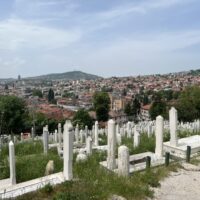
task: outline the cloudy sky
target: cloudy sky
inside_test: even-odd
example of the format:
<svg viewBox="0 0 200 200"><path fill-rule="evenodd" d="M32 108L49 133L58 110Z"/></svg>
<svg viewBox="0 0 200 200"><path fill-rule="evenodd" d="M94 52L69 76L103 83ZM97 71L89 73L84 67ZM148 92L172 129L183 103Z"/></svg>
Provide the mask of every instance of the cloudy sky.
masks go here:
<svg viewBox="0 0 200 200"><path fill-rule="evenodd" d="M112 76L119 76L148 74L172 72L200 68L200 0L0 0L0 78L11 77L16 77L19 73L22 77L53 73L57 73L78 70L107 77Z"/></svg>

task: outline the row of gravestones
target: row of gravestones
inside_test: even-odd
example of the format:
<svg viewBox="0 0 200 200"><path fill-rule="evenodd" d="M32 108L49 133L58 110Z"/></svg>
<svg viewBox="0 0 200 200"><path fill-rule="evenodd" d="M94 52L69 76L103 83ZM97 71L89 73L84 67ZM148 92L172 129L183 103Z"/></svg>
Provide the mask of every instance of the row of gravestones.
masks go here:
<svg viewBox="0 0 200 200"><path fill-rule="evenodd" d="M116 127L117 141L120 146L121 142L121 137L126 136L129 138L131 138L133 134L135 139L136 142L134 142L134 146L138 146L139 143L136 141L139 141L140 133L146 133L150 137L154 132L155 134L155 121L142 121L137 124L132 123L134 122L129 122L121 126L120 127L117 123ZM85 130L79 130L79 128L78 123L75 129L75 142L78 144L85 144L86 142L86 138L90 135L92 139L95 146L99 146L99 135L104 133L107 135L108 131L108 128L103 129L99 129L97 120L94 125L92 129L93 130L88 130L88 128L86 125ZM200 128L200 120L195 120L194 122L190 123L189 122L185 123L182 122L180 123L177 122L176 130L190 132L199 132ZM48 142L58 143L61 148L63 137L61 124L58 125L58 129L57 131L56 129L54 133L48 133ZM21 141L26 141L27 139L31 139L31 137L35 139L42 139L41 137L35 136L34 132L35 132L33 127L31 130L31 134L28 135L26 140L24 137L23 133L21 133ZM170 121L164 121L164 128L165 132L170 132L171 128ZM45 131L48 131L48 126L46 126L43 130L43 136ZM15 144L17 142L17 138L15 135L13 139ZM0 146L1 148L3 142L0 137ZM8 141L10 141L12 136L8 136ZM171 110L175 110L173 107Z"/></svg>
<svg viewBox="0 0 200 200"><path fill-rule="evenodd" d="M87 154L91 154L91 152L92 148L97 147L102 147L100 146L99 145L99 135L105 133L108 138L109 126L105 129L99 129L98 124L96 121L94 126L93 131L88 130L87 126L86 125L85 130L79 130L78 124L75 128L75 133L73 141L74 146L76 146L78 150L81 147L86 147L79 150L81 155L78 155L78 161L79 159L80 158L87 158L83 154L87 152ZM152 135L156 130L156 121L154 122L141 122L139 125L132 122L129 122L122 127L120 127L117 123L115 127L115 133L118 146L119 145L121 145L121 139L124 135L125 136L129 138L133 138L133 146L135 147L139 146L142 129L140 127L141 124L152 125L153 128L150 128L151 131L148 131L148 136ZM163 123L163 131L167 129L169 130L171 136L170 137L170 145L176 147L177 145L178 138L177 137L177 129L178 131L181 125L182 128L185 124L182 123L178 124L177 113L176 109L172 107L170 111L169 112L169 122L165 121ZM62 149L63 145L63 136L61 124L59 124L58 127L58 134L56 130L54 134L55 142L59 141L57 145L61 148L58 148L59 154L62 155L63 153ZM49 138L48 127L46 126L43 131L43 135L44 153L47 153L49 147L48 142L49 144ZM192 124L196 126L194 127L199 127L198 124L199 124L199 120L197 120ZM81 146L77 146L77 144L82 144ZM106 150L108 148L106 147L102 149Z"/></svg>
<svg viewBox="0 0 200 200"><path fill-rule="evenodd" d="M127 176L129 173L129 149L125 146L120 146L118 150L118 163L116 163L115 152L117 141L117 137L116 130L117 128L114 120L108 120L107 143L107 169L114 170L118 166L117 170L119 175ZM73 177L72 171L73 151L74 140L76 129L75 132L70 120L65 122L63 135L61 129L60 123L58 127L58 132L59 144L62 144L62 138L63 136L63 151L64 167L63 173L66 180L71 180ZM155 124L156 146L155 151L155 155L159 158L163 156L163 141L164 125L164 121L162 116L157 116ZM177 111L173 107L169 112L169 124L171 137L170 138L170 144L173 146L177 146ZM16 184L15 160L15 156L14 145L12 141L9 144L9 152L10 174L10 178L11 184ZM44 127L43 134L44 153L48 153L48 127ZM86 154L91 156L92 150L92 137L88 135L86 139ZM98 123L95 123L94 140L94 145L98 147ZM137 141L139 143L137 130L135 127L134 132L134 141ZM127 138L128 137L132 137L132 134L128 136L131 133L127 133Z"/></svg>

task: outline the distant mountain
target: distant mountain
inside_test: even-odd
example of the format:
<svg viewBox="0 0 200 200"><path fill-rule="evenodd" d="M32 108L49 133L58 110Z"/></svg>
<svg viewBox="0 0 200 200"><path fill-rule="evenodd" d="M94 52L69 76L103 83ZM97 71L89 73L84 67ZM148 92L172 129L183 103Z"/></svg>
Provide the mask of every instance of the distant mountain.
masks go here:
<svg viewBox="0 0 200 200"><path fill-rule="evenodd" d="M15 81L15 79L13 78L0 78L0 82L6 82L6 83Z"/></svg>
<svg viewBox="0 0 200 200"><path fill-rule="evenodd" d="M57 73L44 75L33 77L26 78L24 79L40 80L78 80L82 79L87 80L95 80L99 78L102 78L100 77L95 75L89 74L79 71L74 71L70 72L62 73Z"/></svg>

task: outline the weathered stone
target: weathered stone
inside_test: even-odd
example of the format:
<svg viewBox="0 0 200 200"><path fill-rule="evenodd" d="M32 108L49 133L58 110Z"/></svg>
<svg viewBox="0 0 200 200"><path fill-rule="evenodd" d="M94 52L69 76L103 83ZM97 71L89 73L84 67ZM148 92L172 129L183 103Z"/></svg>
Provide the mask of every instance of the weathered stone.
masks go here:
<svg viewBox="0 0 200 200"><path fill-rule="evenodd" d="M11 185L17 184L16 183L16 173L15 158L15 152L14 145L12 141L10 141L9 144L9 157L10 173L10 179Z"/></svg>
<svg viewBox="0 0 200 200"><path fill-rule="evenodd" d="M95 138L94 136L95 141L93 142L95 142L95 146L98 146L99 144L98 130L98 121L96 121L95 124L95 130L94 128L95 134L94 133Z"/></svg>
<svg viewBox="0 0 200 200"><path fill-rule="evenodd" d="M116 132L115 125L115 121L111 119L111 120L108 121L108 142L107 159L107 163L108 169L112 170L116 168L115 152L116 144L116 135L115 130Z"/></svg>
<svg viewBox="0 0 200 200"><path fill-rule="evenodd" d="M156 128L155 132L156 138L156 144L155 153L158 158L161 158L163 155L163 131L164 129L163 118L162 116L158 116L156 119Z"/></svg>
<svg viewBox="0 0 200 200"><path fill-rule="evenodd" d="M62 127L60 122L58 125L58 137L59 147L61 147L62 139Z"/></svg>
<svg viewBox="0 0 200 200"><path fill-rule="evenodd" d="M47 127L44 127L43 130L43 146L44 154L47 154L48 152L48 140L49 142L48 135L48 131Z"/></svg>
<svg viewBox="0 0 200 200"><path fill-rule="evenodd" d="M177 119L178 121L177 114L177 110L173 107L172 107L169 112L169 116L170 132L170 144L171 146L175 146L176 148L177 144L177 121L178 123Z"/></svg>
<svg viewBox="0 0 200 200"><path fill-rule="evenodd" d="M135 126L134 129L134 146L133 144L134 148L135 148L139 146L140 142L140 134L137 130L137 126Z"/></svg>
<svg viewBox="0 0 200 200"><path fill-rule="evenodd" d="M87 160L87 155L83 153L79 153L76 158L76 162L83 162Z"/></svg>
<svg viewBox="0 0 200 200"><path fill-rule="evenodd" d="M124 146L120 146L118 149L118 175L121 176L129 176L129 151L128 147L127 147L123 145Z"/></svg>
<svg viewBox="0 0 200 200"><path fill-rule="evenodd" d="M54 162L55 161L51 160L47 163L45 171L45 176L49 175L54 173Z"/></svg>
<svg viewBox="0 0 200 200"><path fill-rule="evenodd" d="M64 172L63 172L65 180L71 180L73 177L72 165L73 163L73 142L74 134L73 127L71 123L71 121L66 121L64 127L64 141L63 150L64 168Z"/></svg>
<svg viewBox="0 0 200 200"><path fill-rule="evenodd" d="M91 155L92 153L92 138L89 136L86 140L86 151L88 155Z"/></svg>

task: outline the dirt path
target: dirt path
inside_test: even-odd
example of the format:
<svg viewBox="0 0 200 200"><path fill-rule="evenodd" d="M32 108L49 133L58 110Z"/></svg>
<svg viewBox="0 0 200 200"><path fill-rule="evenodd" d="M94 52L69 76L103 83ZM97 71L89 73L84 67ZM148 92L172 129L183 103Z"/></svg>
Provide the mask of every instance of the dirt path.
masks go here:
<svg viewBox="0 0 200 200"><path fill-rule="evenodd" d="M154 196L153 200L200 200L200 171L196 170L186 169L188 170L182 169L181 169L177 172L172 172L171 175L162 181L161 182L161 186L160 188L156 188L154 189L155 193L155 198Z"/></svg>

